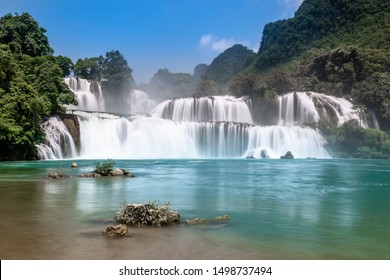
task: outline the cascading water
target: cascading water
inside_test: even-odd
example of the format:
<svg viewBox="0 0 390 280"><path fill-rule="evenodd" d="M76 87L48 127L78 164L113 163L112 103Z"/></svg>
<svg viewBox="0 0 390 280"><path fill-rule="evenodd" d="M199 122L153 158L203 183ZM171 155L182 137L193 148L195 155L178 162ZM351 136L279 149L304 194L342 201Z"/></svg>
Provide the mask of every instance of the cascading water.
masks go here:
<svg viewBox="0 0 390 280"><path fill-rule="evenodd" d="M323 94L312 92L295 92L293 93L289 93L279 97L279 125L300 125L312 123L318 123L320 119L328 122L335 123L339 126L348 121L353 120L358 120L360 125L363 127L368 127L367 121L363 118L363 111L359 109L356 109L352 103L344 98L340 98Z"/></svg>
<svg viewBox="0 0 390 280"><path fill-rule="evenodd" d="M158 117L179 121L213 121L232 122L247 123L252 124L253 122L252 116L248 104L247 98L237 98L233 96L211 96L213 97L189 98L179 98L165 101L158 105L151 113L154 114Z"/></svg>
<svg viewBox="0 0 390 280"><path fill-rule="evenodd" d="M106 110L103 94L101 88L100 83L95 82L91 82L85 79L75 78L72 77L63 79L70 89L75 93L79 105L68 105L67 110L75 110L96 111L101 112Z"/></svg>
<svg viewBox="0 0 390 280"><path fill-rule="evenodd" d="M77 149L73 139L67 128L58 116L50 117L50 118L42 124L42 126L45 132L46 139L46 143L42 144L36 145L39 155L41 159L61 159L65 157L77 157Z"/></svg>
<svg viewBox="0 0 390 280"><path fill-rule="evenodd" d="M255 125L252 118L250 99L230 96L219 96L195 98L179 98L165 101L157 105L143 91L133 90L123 97L122 108L126 108L127 116L99 113L93 113L84 111L105 111L105 100L100 87L82 79L67 78L65 81L76 94L79 105L67 107L78 117L80 133L80 152L70 149L64 150L64 136L55 136L50 128L46 125L47 144L37 146L41 158L64 158L68 157L95 158L187 158L210 157L263 157L278 158L290 150L296 158L318 157L325 158L330 156L324 147L326 142L318 131L301 125L308 123L316 123L323 118L339 125L351 119L358 119L362 126L367 126L366 122L360 118L361 113L347 100L313 92L304 92L290 93L279 97L279 123L271 126L263 126ZM62 135L67 133L60 129L56 129ZM140 115L136 113L150 113Z"/></svg>

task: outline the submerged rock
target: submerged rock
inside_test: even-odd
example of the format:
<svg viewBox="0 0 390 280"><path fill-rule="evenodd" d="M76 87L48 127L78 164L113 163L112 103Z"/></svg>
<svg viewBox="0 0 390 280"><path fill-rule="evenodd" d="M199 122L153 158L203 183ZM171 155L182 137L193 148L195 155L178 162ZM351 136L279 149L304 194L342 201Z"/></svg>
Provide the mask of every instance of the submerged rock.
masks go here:
<svg viewBox="0 0 390 280"><path fill-rule="evenodd" d="M186 222L187 225L194 225L206 223L206 220L202 218L197 218L190 220L191 219L187 219Z"/></svg>
<svg viewBox="0 0 390 280"><path fill-rule="evenodd" d="M127 235L128 231L128 229L126 225L124 224L121 224L113 226L108 226L106 229L102 234L111 237L121 237Z"/></svg>
<svg viewBox="0 0 390 280"><path fill-rule="evenodd" d="M72 176L68 174L66 174L62 171L53 171L55 172L51 172L48 174L48 178L50 179L54 179L58 180L64 178L69 178Z"/></svg>
<svg viewBox="0 0 390 280"><path fill-rule="evenodd" d="M48 178L53 179L61 179L62 178L59 173L55 172L50 173L48 174Z"/></svg>
<svg viewBox="0 0 390 280"><path fill-rule="evenodd" d="M230 217L228 215L224 215L222 216L218 216L213 219L209 219L197 218L190 220L192 219L187 219L186 222L187 225L195 225L207 223L220 222L226 221L230 220Z"/></svg>
<svg viewBox="0 0 390 280"><path fill-rule="evenodd" d="M158 226L156 227L166 226L177 223L180 223L180 214L176 211L172 211L169 205L165 204L160 206L155 203L147 203L143 204L128 204L122 207L122 209L117 213L116 217L116 221L123 224L130 225L136 225L140 227L149 226Z"/></svg>

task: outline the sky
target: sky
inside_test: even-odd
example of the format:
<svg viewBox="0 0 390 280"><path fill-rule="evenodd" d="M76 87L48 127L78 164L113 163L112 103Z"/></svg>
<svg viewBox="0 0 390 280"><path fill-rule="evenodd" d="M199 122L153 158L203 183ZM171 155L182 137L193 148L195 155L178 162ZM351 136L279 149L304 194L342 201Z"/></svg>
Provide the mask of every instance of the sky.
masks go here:
<svg viewBox="0 0 390 280"><path fill-rule="evenodd" d="M292 17L303 0L88 0L0 0L0 15L28 12L46 30L49 41L56 54L70 57L74 63L80 58L92 57L102 55L111 50L118 50L123 54L133 71L133 75L137 83L147 83L158 69L166 68L171 72L182 72L192 74L196 65L200 63L210 64L215 57L228 48L237 43L242 44L257 52L260 44L264 25L271 22Z"/></svg>

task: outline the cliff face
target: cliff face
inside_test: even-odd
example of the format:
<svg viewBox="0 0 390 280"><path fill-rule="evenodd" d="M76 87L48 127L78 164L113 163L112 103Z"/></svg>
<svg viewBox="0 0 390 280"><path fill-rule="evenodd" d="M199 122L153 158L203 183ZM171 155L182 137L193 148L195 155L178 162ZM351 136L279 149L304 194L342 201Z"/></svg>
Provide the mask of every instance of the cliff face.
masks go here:
<svg viewBox="0 0 390 280"><path fill-rule="evenodd" d="M80 150L80 127L78 119L76 115L70 114L62 114L58 116L60 117L60 118L68 130L70 134L71 134L77 149L79 153Z"/></svg>

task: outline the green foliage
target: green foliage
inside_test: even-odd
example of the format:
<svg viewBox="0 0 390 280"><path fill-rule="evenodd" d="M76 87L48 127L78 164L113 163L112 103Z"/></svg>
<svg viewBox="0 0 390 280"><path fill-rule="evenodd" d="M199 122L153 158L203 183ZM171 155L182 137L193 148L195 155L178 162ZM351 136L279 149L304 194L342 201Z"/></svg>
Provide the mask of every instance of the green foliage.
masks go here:
<svg viewBox="0 0 390 280"><path fill-rule="evenodd" d="M115 161L111 159L108 159L103 162L99 162L95 163L95 172L103 176L105 176L109 175L109 172L113 170L113 166L115 165Z"/></svg>
<svg viewBox="0 0 390 280"><path fill-rule="evenodd" d="M205 96L213 96L217 95L219 91L216 82L213 80L205 78L202 78L198 83L195 90L194 95L194 96L198 97Z"/></svg>
<svg viewBox="0 0 390 280"><path fill-rule="evenodd" d="M152 93L156 99L168 99L178 97L184 97L189 96L193 93L194 89L194 82L193 78L190 74L184 73L171 73L168 69L164 68L158 70L155 75L151 79L149 85L145 87L145 90Z"/></svg>
<svg viewBox="0 0 390 280"><path fill-rule="evenodd" d="M209 66L208 66L206 71L203 75L203 79L209 80L213 80L217 85L224 85L228 83L231 78L242 70L255 58L255 53L247 48L241 45L237 44L229 48L215 58Z"/></svg>
<svg viewBox="0 0 390 280"><path fill-rule="evenodd" d="M77 60L74 66L74 75L77 77L89 80L96 80L100 81L102 78L102 58L96 57L91 57L93 58L89 58L79 59Z"/></svg>
<svg viewBox="0 0 390 280"><path fill-rule="evenodd" d="M9 46L12 52L16 54L25 54L34 57L36 56L49 55L53 54L53 51L49 44L48 39L45 34L46 30L39 25L28 13L24 13L21 15L15 14L15 16L8 14L1 18L0 19L0 42Z"/></svg>
<svg viewBox="0 0 390 280"><path fill-rule="evenodd" d="M208 68L208 65L206 64L198 64L194 69L193 78L195 81L199 81L206 72Z"/></svg>
<svg viewBox="0 0 390 280"><path fill-rule="evenodd" d="M0 159L25 159L34 158L36 153L35 144L41 143L43 139L43 133L40 126L42 119L52 114L61 113L64 109L62 104L74 104L76 101L73 94L63 82L63 73L55 57L51 55L52 51L42 28L27 14L13 16L9 14L0 19L0 147Z"/></svg>
<svg viewBox="0 0 390 280"><path fill-rule="evenodd" d="M62 71L63 78L64 77L69 76L73 70L74 65L71 59L67 57L63 56L60 55L60 56L55 57L58 64Z"/></svg>
<svg viewBox="0 0 390 280"><path fill-rule="evenodd" d="M132 76L132 69L128 65L124 57L118 50L107 52L105 57L102 56L80 59L79 58L73 68L75 76L92 81L98 81L102 83L102 88L105 93L120 93L127 92L134 87L135 82Z"/></svg>
<svg viewBox="0 0 390 280"><path fill-rule="evenodd" d="M331 129L326 132L326 137L332 151L337 155L342 155L350 157L363 158L390 158L390 137L386 132L370 128L364 129L358 125L357 121L350 121L345 123L340 127Z"/></svg>
<svg viewBox="0 0 390 280"><path fill-rule="evenodd" d="M110 92L118 92L127 91L134 87L135 82L132 76L132 69L128 66L127 62L124 57L118 50L114 51L107 52L105 58L100 57L102 62L103 90Z"/></svg>

